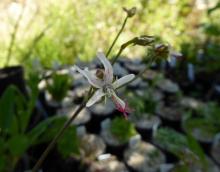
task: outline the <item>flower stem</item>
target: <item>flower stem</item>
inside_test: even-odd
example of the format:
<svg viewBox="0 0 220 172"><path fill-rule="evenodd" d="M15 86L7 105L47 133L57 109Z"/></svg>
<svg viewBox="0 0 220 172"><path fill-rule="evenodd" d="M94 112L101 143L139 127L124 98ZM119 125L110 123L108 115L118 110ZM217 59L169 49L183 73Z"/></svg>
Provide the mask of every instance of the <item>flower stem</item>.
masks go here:
<svg viewBox="0 0 220 172"><path fill-rule="evenodd" d="M119 37L123 30L126 24L128 18L129 18L127 15L126 18L125 18L121 28L118 33L113 42L108 50L106 54L106 57L108 57L110 53L112 50L112 49L114 46Z"/></svg>
<svg viewBox="0 0 220 172"><path fill-rule="evenodd" d="M131 44L132 44L132 40L131 40L127 42L123 44L122 44L117 54L114 58L111 63L112 65L116 62L118 58L121 54L125 48Z"/></svg>

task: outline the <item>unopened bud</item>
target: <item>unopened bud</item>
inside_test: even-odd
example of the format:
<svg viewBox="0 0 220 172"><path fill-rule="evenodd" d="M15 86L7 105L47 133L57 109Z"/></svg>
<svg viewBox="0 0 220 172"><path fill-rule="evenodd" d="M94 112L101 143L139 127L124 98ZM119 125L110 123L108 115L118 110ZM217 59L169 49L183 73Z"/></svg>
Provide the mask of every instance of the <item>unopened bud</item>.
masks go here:
<svg viewBox="0 0 220 172"><path fill-rule="evenodd" d="M104 73L103 69L97 69L96 71L96 75L99 79L103 80L104 78Z"/></svg>
<svg viewBox="0 0 220 172"><path fill-rule="evenodd" d="M136 7L132 7L131 9L128 9L124 7L123 6L123 10L127 13L127 16L131 18L132 17L136 14Z"/></svg>
<svg viewBox="0 0 220 172"><path fill-rule="evenodd" d="M142 35L142 36L134 38L133 41L134 45L146 46L149 45L155 41L155 38L152 36Z"/></svg>
<svg viewBox="0 0 220 172"><path fill-rule="evenodd" d="M166 58L168 57L169 53L170 49L169 51L169 46L164 44L158 44L154 46L156 47L155 48L154 51L155 49L155 54L158 56Z"/></svg>

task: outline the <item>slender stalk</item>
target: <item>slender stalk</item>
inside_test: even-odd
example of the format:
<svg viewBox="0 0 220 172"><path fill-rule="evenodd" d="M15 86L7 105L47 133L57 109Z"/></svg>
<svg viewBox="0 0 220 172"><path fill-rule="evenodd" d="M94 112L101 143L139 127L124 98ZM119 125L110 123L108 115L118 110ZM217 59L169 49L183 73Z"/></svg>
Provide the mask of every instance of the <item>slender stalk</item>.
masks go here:
<svg viewBox="0 0 220 172"><path fill-rule="evenodd" d="M126 24L128 18L129 18L127 15L126 18L125 18L121 28L118 33L113 42L108 50L106 54L106 57L108 57L110 53L112 50L112 49L114 46L119 37L123 30Z"/></svg>
<svg viewBox="0 0 220 172"><path fill-rule="evenodd" d="M24 12L24 6L20 14L19 15L19 16L14 26L14 30L12 34L11 33L11 38L7 54L6 58L5 67L6 67L8 66L11 59L12 50L15 42L17 33L20 23L21 20Z"/></svg>
<svg viewBox="0 0 220 172"><path fill-rule="evenodd" d="M114 58L111 63L113 65L117 60L123 51L126 47L133 43L131 39L130 41L126 42L127 43L122 44L117 54Z"/></svg>
<svg viewBox="0 0 220 172"><path fill-rule="evenodd" d="M124 49L124 48L121 47L117 54L114 58L111 63L112 65L116 62L118 58L121 54Z"/></svg>
<svg viewBox="0 0 220 172"><path fill-rule="evenodd" d="M71 117L64 125L57 134L51 142L47 147L35 165L32 170L32 172L37 172L37 171L40 167L47 156L51 150L55 145L59 139L63 136L64 131L69 127L72 122L77 116L85 106L86 104L84 103L86 102L82 103L72 115Z"/></svg>

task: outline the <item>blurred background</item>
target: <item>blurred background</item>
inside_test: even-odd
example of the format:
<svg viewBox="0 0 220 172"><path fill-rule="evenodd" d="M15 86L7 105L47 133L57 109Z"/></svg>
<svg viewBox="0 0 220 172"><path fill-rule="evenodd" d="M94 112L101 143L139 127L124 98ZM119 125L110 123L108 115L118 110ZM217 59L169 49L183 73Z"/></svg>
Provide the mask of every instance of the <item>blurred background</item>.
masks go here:
<svg viewBox="0 0 220 172"><path fill-rule="evenodd" d="M43 65L50 66L53 60L68 64L72 64L77 57L83 60L92 60L98 49L107 50L121 26L126 14L123 12L122 7L137 7L137 14L133 19L129 21L124 31L117 44L118 47L126 41L138 35L153 35L164 41L169 42L177 50L182 52L185 57L192 61L200 57L210 58L209 63L216 61L209 68L218 68L220 64L217 55L220 51L219 42L220 25L219 21L220 19L219 0L123 0L119 1L115 0L81 0L83 1L67 0L61 2L57 0L40 1L32 0L19 0L15 1L5 0L1 0L0 5L0 32L1 36L0 43L0 66L4 66L5 63L16 64L21 63L26 65L31 60L38 58ZM131 57L138 56L144 56L146 52L142 49L135 48L131 48L126 50L124 54ZM11 37L13 37L13 46L9 48L11 44ZM118 49L114 48L114 55Z"/></svg>

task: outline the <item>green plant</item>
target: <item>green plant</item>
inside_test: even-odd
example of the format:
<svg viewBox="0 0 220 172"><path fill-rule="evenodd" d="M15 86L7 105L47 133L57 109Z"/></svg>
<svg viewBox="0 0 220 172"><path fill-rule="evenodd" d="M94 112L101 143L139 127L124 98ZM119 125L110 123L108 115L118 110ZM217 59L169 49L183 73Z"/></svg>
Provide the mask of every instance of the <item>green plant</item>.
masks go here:
<svg viewBox="0 0 220 172"><path fill-rule="evenodd" d="M216 120L220 118L220 108L218 104L214 102L210 102L202 106L196 110L196 115L193 116L192 114L188 116L188 117L185 121L185 127L189 132L193 130L194 128L198 128L202 131L204 135L214 137L214 135L220 132L220 121L218 120Z"/></svg>
<svg viewBox="0 0 220 172"><path fill-rule="evenodd" d="M70 86L71 80L68 74L60 74L56 72L54 72L51 79L52 79L51 83L47 82L47 88L48 92L52 95L53 100L60 102L65 97Z"/></svg>
<svg viewBox="0 0 220 172"><path fill-rule="evenodd" d="M135 96L138 96L134 93L128 93L129 100L128 98L128 103L131 107L135 108L134 114L138 116L145 112L145 104L143 100L138 97Z"/></svg>
<svg viewBox="0 0 220 172"><path fill-rule="evenodd" d="M22 157L31 146L45 142L49 141L53 138L57 131L65 122L67 118L49 118L40 123L34 128L30 130L29 125L30 119L33 113L38 94L38 90L32 90L32 94L26 97L14 86L9 86L2 95L0 99L0 108L1 106L0 115L0 141L1 145L0 152L1 161L0 166L0 171L13 171L17 163ZM65 156L66 156L73 152L77 152L77 143L75 127L70 127L68 131L65 134L63 138L58 144L58 150ZM73 138L71 143L70 138Z"/></svg>
<svg viewBox="0 0 220 172"><path fill-rule="evenodd" d="M129 99L128 104L136 110L133 113L135 116L140 118L144 115L142 114L146 114L150 116L154 114L157 103L153 100L151 96L151 92L149 90L145 92L144 93L142 96L140 96L135 93L129 93L128 95Z"/></svg>
<svg viewBox="0 0 220 172"><path fill-rule="evenodd" d="M156 143L157 143L164 149L172 153L180 159L183 163L180 167L185 169L186 168L189 172L190 168L189 165L196 164L197 164L203 168L201 169L207 169L207 160L204 152L198 142L190 135L184 136L186 135L181 134L174 130L169 128L161 128L157 130L155 136L154 134L154 139Z"/></svg>
<svg viewBox="0 0 220 172"><path fill-rule="evenodd" d="M30 131L27 134L28 137L30 141L31 145L35 145L43 143L46 143L53 139L53 138L56 134L60 128L62 126L63 126L67 119L66 117L60 117L54 116L56 117L52 117L45 120L40 123ZM57 147L59 152L65 157L69 156L71 154L78 154L79 152L79 143L76 132L76 127L74 126L72 126L68 128L68 129L64 134L62 139L58 141Z"/></svg>
<svg viewBox="0 0 220 172"><path fill-rule="evenodd" d="M125 118L119 117L117 117L112 120L110 130L113 135L118 138L120 142L125 143L133 136L137 133L133 124L127 120L123 119Z"/></svg>
<svg viewBox="0 0 220 172"><path fill-rule="evenodd" d="M187 148L187 140L185 136L179 133L172 129L168 128L161 128L157 130L154 138L156 142L157 143L163 148L173 153L178 156L180 151L181 150L185 150L183 149Z"/></svg>

